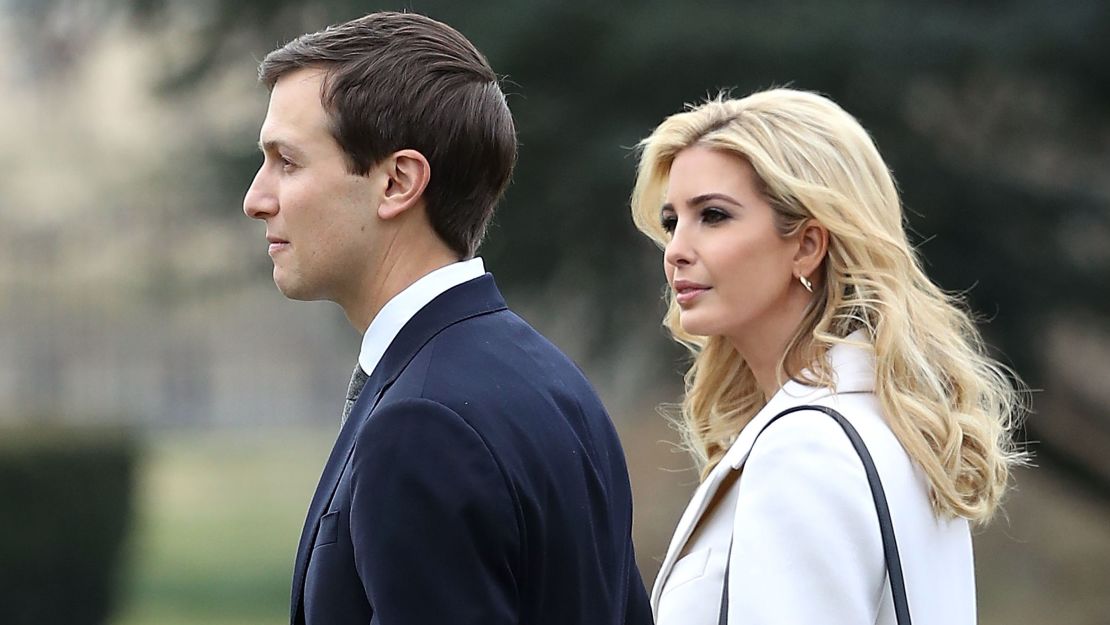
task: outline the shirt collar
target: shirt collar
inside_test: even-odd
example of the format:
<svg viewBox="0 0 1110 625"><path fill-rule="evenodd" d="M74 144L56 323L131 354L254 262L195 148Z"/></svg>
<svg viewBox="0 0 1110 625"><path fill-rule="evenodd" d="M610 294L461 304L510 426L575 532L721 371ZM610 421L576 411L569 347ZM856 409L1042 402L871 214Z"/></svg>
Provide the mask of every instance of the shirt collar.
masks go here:
<svg viewBox="0 0 1110 625"><path fill-rule="evenodd" d="M485 272L484 264L480 256L472 259L453 263L433 271L424 276L390 299L374 318L363 337L359 359L359 364L366 373L371 373L399 332L410 319L430 302L444 292L460 284L482 276Z"/></svg>

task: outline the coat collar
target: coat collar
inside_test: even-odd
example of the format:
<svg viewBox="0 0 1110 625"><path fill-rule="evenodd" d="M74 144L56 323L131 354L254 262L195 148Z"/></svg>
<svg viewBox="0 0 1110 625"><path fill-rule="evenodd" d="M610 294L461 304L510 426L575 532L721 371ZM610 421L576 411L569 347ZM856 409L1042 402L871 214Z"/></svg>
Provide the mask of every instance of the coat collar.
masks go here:
<svg viewBox="0 0 1110 625"><path fill-rule="evenodd" d="M835 394L872 392L874 388L874 359L870 344L863 331L856 331L847 337L848 343L835 344L828 352L829 363L836 376L835 390L807 385L793 380L787 381L741 431L722 459L695 491L677 526L652 590L651 605L655 611L666 579L709 504L729 474L743 466L759 433L772 418L787 408L826 400Z"/></svg>
<svg viewBox="0 0 1110 625"><path fill-rule="evenodd" d="M823 386L813 386L792 380L787 381L741 432L716 469L724 471L739 469L743 464L757 435L766 423L781 411L793 406L810 404L837 394L872 392L874 388L874 360L863 331L856 331L846 338L853 343L842 343L834 345L828 352L828 362L836 377L834 390ZM798 377L803 380L808 378L808 370Z"/></svg>
<svg viewBox="0 0 1110 625"><path fill-rule="evenodd" d="M463 283L444 292L425 306L410 319L395 337L370 375L349 417L342 427L326 464L309 508L298 548L294 569L291 608L291 619L295 623L302 599L311 546L314 542L320 518L330 504L344 468L353 449L356 435L361 425L370 415L385 392L425 344L445 329L463 320L507 309L506 305L491 275L487 273L480 277Z"/></svg>

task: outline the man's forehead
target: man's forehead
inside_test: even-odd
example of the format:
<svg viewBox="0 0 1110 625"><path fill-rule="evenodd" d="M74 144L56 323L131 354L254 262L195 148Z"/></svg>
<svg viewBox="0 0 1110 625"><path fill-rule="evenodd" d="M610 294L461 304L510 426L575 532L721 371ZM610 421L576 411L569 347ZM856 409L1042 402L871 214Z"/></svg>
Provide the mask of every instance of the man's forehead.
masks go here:
<svg viewBox="0 0 1110 625"><path fill-rule="evenodd" d="M320 99L323 70L307 68L298 70L280 78L272 90L266 117L260 132L260 145L264 147L268 144L280 143L294 145L301 143L322 133L328 134L327 117Z"/></svg>
<svg viewBox="0 0 1110 625"><path fill-rule="evenodd" d="M287 92L297 92L314 93L317 97L321 94L321 90L327 71L318 67L303 67L289 72L278 78L271 90L271 98L280 91Z"/></svg>

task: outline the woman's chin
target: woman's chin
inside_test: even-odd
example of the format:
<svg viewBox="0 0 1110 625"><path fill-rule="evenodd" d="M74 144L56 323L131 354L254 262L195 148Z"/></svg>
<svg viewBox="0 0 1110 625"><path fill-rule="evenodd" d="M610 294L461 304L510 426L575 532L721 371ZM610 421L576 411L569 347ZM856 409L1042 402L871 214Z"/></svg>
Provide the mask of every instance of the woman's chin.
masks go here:
<svg viewBox="0 0 1110 625"><path fill-rule="evenodd" d="M700 320L696 318L690 318L683 316L680 320L680 326L684 333L692 336L703 337L711 336L717 333L713 331L712 324L707 324L704 320Z"/></svg>

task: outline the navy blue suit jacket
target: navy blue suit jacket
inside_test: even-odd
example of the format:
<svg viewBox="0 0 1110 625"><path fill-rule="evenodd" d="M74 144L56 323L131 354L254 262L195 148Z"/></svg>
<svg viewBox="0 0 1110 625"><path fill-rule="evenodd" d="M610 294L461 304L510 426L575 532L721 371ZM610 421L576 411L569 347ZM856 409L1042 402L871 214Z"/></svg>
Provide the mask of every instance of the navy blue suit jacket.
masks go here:
<svg viewBox="0 0 1110 625"><path fill-rule="evenodd" d="M291 622L312 625L588 625L651 625L650 610L631 542L632 502L625 462L616 432L594 390L573 362L507 307L489 274L445 291L413 317L399 333L375 369L338 438L311 503L294 566Z"/></svg>

